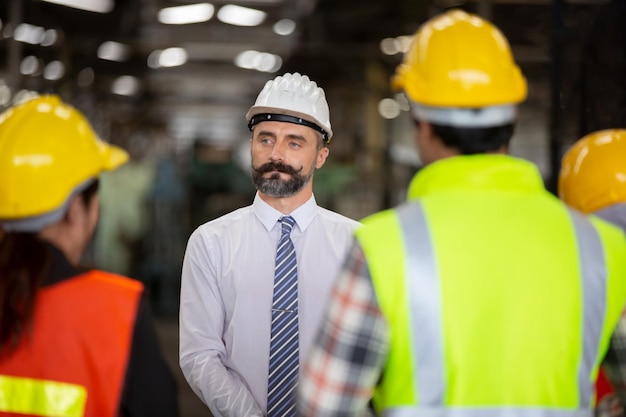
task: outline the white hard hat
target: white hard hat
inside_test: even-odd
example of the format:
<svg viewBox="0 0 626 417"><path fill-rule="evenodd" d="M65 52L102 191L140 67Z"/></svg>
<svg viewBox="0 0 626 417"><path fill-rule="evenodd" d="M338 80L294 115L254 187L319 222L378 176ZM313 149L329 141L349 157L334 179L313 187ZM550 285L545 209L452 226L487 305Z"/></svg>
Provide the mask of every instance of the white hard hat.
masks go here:
<svg viewBox="0 0 626 417"><path fill-rule="evenodd" d="M270 120L302 124L322 133L325 142L329 143L332 136L332 131L329 116L329 108L325 96L324 90L306 76L298 73L287 73L267 82L257 98L255 103L245 115L250 129L260 122Z"/></svg>

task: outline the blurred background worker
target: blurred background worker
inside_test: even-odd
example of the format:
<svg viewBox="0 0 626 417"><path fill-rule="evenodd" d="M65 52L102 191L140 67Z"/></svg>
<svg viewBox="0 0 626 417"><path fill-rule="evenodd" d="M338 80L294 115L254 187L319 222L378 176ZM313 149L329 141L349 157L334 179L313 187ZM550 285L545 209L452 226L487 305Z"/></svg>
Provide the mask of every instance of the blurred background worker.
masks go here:
<svg viewBox="0 0 626 417"><path fill-rule="evenodd" d="M175 381L162 356L140 282L99 270L84 270L79 267L80 260L90 241L99 216L98 177L101 172L114 169L128 161L127 152L101 141L81 113L55 96L41 96L10 108L0 116L0 227L3 231L0 241L0 413L39 416L178 416Z"/></svg>
<svg viewBox="0 0 626 417"><path fill-rule="evenodd" d="M373 395L375 410L384 416L591 416L595 378L626 299L626 240L622 232L604 221L589 218L571 209L546 190L536 166L529 162L506 155L517 114L517 105L526 98L526 82L513 59L507 40L491 22L459 10L453 10L429 20L421 27L392 84L407 94L417 129L415 142L426 165L411 181L408 203L370 216L356 232L357 242L344 266L327 311L327 316L304 368L300 386L300 413L305 416L358 415Z"/></svg>
<svg viewBox="0 0 626 417"><path fill-rule="evenodd" d="M579 140L564 155L558 183L559 195L564 202L586 214L593 214L618 226L626 232L626 129L608 129L590 133ZM624 415L624 408L618 397L626 398L626 388L623 384L625 370L620 366L620 362L615 355L608 355L603 364L603 369L599 373L597 385L597 415L604 417ZM616 334L612 344L624 354L626 327L619 332L620 340ZM613 387L617 387L618 396ZM620 321L619 326L626 325Z"/></svg>

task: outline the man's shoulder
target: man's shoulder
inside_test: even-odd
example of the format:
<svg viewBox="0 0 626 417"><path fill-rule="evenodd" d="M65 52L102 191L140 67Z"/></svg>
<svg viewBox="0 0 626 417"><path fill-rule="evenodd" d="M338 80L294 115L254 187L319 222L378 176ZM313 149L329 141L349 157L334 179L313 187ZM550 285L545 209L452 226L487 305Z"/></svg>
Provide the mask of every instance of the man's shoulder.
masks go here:
<svg viewBox="0 0 626 417"><path fill-rule="evenodd" d="M322 207L318 206L318 214L320 218L323 222L327 222L333 224L342 225L348 228L353 229L358 227L362 224L360 222L336 212L330 210Z"/></svg>
<svg viewBox="0 0 626 417"><path fill-rule="evenodd" d="M208 221L197 227L193 234L200 234L204 235L216 233L219 233L224 230L232 230L232 228L242 224L242 222L253 216L252 206L245 206Z"/></svg>

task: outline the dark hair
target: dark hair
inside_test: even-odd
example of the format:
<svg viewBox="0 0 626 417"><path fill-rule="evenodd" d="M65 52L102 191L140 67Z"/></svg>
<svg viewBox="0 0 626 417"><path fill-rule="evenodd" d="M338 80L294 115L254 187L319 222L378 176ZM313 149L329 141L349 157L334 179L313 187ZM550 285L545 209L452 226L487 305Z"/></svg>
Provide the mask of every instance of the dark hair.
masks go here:
<svg viewBox="0 0 626 417"><path fill-rule="evenodd" d="M93 198L97 193L99 188L99 180L95 179L86 189L82 191L81 196L86 206L90 205Z"/></svg>
<svg viewBox="0 0 626 417"><path fill-rule="evenodd" d="M48 248L36 233L16 232L3 232L0 236L0 354L9 354L17 348L23 337L32 330L32 323L36 294L49 270L51 259L51 254ZM80 194L86 206L90 205L99 188L97 179Z"/></svg>
<svg viewBox="0 0 626 417"><path fill-rule="evenodd" d="M508 146L514 131L514 124L512 123L494 127L482 128L475 128L457 127L441 125L431 123L434 133L446 146L457 149L460 153L465 155L483 153L494 151L504 146Z"/></svg>

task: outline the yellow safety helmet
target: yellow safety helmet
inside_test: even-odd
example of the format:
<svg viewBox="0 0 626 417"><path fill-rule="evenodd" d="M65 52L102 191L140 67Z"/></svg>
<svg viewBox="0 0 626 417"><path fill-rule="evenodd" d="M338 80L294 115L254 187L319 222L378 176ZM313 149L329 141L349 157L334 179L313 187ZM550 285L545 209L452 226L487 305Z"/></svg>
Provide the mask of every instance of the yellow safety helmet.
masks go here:
<svg viewBox="0 0 626 417"><path fill-rule="evenodd" d="M626 202L626 129L612 129L594 132L585 136L575 143L564 155L558 181L558 189L560 198L569 205L585 213L591 213L613 204Z"/></svg>
<svg viewBox="0 0 626 417"><path fill-rule="evenodd" d="M514 62L508 41L493 24L477 16L455 9L428 20L419 28L409 50L405 55L392 80L392 87L397 90L404 90L411 101L425 106L475 108L519 103L525 99L527 94L527 84L519 68Z"/></svg>
<svg viewBox="0 0 626 417"><path fill-rule="evenodd" d="M128 154L122 149L103 142L95 133L84 115L70 105L63 103L58 96L47 95L37 97L23 103L13 106L0 115L0 221L7 230L37 231L30 227L10 228L12 221L45 216L62 208L67 202L71 195L91 179L96 178L102 171L115 169L128 160ZM40 220L38 228L45 226Z"/></svg>

